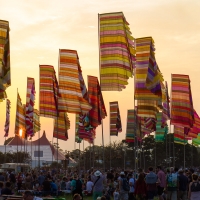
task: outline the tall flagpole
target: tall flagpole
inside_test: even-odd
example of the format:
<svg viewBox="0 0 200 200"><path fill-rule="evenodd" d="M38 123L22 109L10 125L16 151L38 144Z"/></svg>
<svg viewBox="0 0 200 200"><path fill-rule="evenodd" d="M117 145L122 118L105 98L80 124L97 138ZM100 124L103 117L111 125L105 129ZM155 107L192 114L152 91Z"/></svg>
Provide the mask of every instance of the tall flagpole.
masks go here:
<svg viewBox="0 0 200 200"><path fill-rule="evenodd" d="M102 112L102 108L100 108L101 121L102 135L102 140L103 154L103 169L105 172L105 155L104 142L104 138L103 127ZM101 63L100 54L101 56L100 51L100 38L99 31L100 29L99 25L100 27L99 20L99 13L98 16L98 37L99 45L98 43L99 47L99 79L100 85L101 87L101 83L100 70ZM101 102L100 105L101 107ZM101 92L101 89L100 90Z"/></svg>
<svg viewBox="0 0 200 200"><path fill-rule="evenodd" d="M184 171L185 169L185 145L186 147L185 140L185 133L184 136Z"/></svg>
<svg viewBox="0 0 200 200"><path fill-rule="evenodd" d="M38 132L38 167L40 171L40 129ZM40 114L40 64L39 66L39 110L38 108Z"/></svg>
<svg viewBox="0 0 200 200"><path fill-rule="evenodd" d="M14 131L18 131L18 132L16 135L16 132L15 133L15 136L17 136L17 170L18 170L18 161L19 163L18 158L18 141L19 135L18 134L19 134L19 130L17 130L16 129L16 118L15 120L15 129L16 130ZM17 109L18 95L18 87L17 89L17 95L16 108L16 112L17 114ZM18 172L18 171L17 171L17 172Z"/></svg>

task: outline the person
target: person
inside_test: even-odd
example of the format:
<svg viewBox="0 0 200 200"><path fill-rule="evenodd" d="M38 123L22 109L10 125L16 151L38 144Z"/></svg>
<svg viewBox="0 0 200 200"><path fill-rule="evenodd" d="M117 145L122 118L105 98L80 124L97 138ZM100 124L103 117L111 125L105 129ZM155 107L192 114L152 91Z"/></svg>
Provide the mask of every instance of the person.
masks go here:
<svg viewBox="0 0 200 200"><path fill-rule="evenodd" d="M0 174L0 180L1 182L5 182L5 178L1 172Z"/></svg>
<svg viewBox="0 0 200 200"><path fill-rule="evenodd" d="M173 167L170 168L170 172L171 173L167 174L166 181L166 185L167 199L170 200L177 200L177 191L179 187L178 184L178 175L174 169Z"/></svg>
<svg viewBox="0 0 200 200"><path fill-rule="evenodd" d="M6 182L5 186L6 187L1 190L1 195L12 195L12 190L10 189L11 185L11 183L10 182Z"/></svg>
<svg viewBox="0 0 200 200"><path fill-rule="evenodd" d="M79 195L81 194L74 194L73 196L73 200L81 200L83 198Z"/></svg>
<svg viewBox="0 0 200 200"><path fill-rule="evenodd" d="M92 194L92 192L94 184L91 180L91 177L88 177L88 180L86 184L86 190L88 194Z"/></svg>
<svg viewBox="0 0 200 200"><path fill-rule="evenodd" d="M157 183L158 179L157 175L153 172L153 167L149 167L149 173L147 174L145 178L147 186L147 196L148 200L153 200L156 195L157 189Z"/></svg>
<svg viewBox="0 0 200 200"><path fill-rule="evenodd" d="M0 195L1 197L1 192L4 186L4 183L2 182L0 182Z"/></svg>
<svg viewBox="0 0 200 200"><path fill-rule="evenodd" d="M164 189L166 186L166 177L164 172L163 171L161 166L157 166L157 167L156 169L159 182L157 188L157 193L159 197L159 200L163 200L163 195L162 197Z"/></svg>
<svg viewBox="0 0 200 200"><path fill-rule="evenodd" d="M78 178L77 174L74 174L73 180L71 181L71 185L72 195L76 194L80 194L82 198L82 183L80 179Z"/></svg>
<svg viewBox="0 0 200 200"><path fill-rule="evenodd" d="M113 194L113 199L115 200L119 200L119 188L116 188L116 189Z"/></svg>
<svg viewBox="0 0 200 200"><path fill-rule="evenodd" d="M61 190L66 190L66 185L67 187L66 181L66 177L63 177L61 184Z"/></svg>
<svg viewBox="0 0 200 200"><path fill-rule="evenodd" d="M96 197L101 197L103 195L103 191L105 180L105 176L98 170L94 172L91 175L91 179L94 184L93 189L93 200L95 200L98 198Z"/></svg>
<svg viewBox="0 0 200 200"><path fill-rule="evenodd" d="M146 199L146 195L147 191L146 184L144 179L144 175L141 173L140 173L136 182L135 187L135 193L134 191L136 198L136 200L144 200Z"/></svg>
<svg viewBox="0 0 200 200"><path fill-rule="evenodd" d="M184 173L183 170L179 170L179 179L178 177L179 185L178 183L179 187L178 194L179 199L184 200L188 199L187 198L187 194L188 182L189 184L188 178L182 173Z"/></svg>
<svg viewBox="0 0 200 200"><path fill-rule="evenodd" d="M22 174L20 172L17 177L17 189L20 190L22 186L22 179L23 181Z"/></svg>
<svg viewBox="0 0 200 200"><path fill-rule="evenodd" d="M198 180L198 175L196 174L192 174L192 182L190 182L189 186L188 199L191 200L199 200L200 198L200 182Z"/></svg>
<svg viewBox="0 0 200 200"><path fill-rule="evenodd" d="M129 200L134 200L135 198L134 197L135 183L135 179L133 178L133 174L130 174L128 175L130 188L129 195Z"/></svg>
<svg viewBox="0 0 200 200"><path fill-rule="evenodd" d="M50 180L51 193L52 195L56 195L58 191L58 188L54 180Z"/></svg>
<svg viewBox="0 0 200 200"><path fill-rule="evenodd" d="M39 185L42 186L44 181L45 181L45 176L44 178L43 173L40 173L39 177L38 178Z"/></svg>
<svg viewBox="0 0 200 200"><path fill-rule="evenodd" d="M120 176L118 180L119 182L119 192L120 190L119 199L122 200L128 200L128 195L130 188L127 178L125 177L125 173L122 171L120 174ZM127 187L126 185L127 183Z"/></svg>
<svg viewBox="0 0 200 200"><path fill-rule="evenodd" d="M32 177L30 173L27 173L26 175L25 182L25 186L27 190L31 190L32 188Z"/></svg>
<svg viewBox="0 0 200 200"><path fill-rule="evenodd" d="M31 191L25 191L23 195L23 200L44 200L41 198L37 197L33 195Z"/></svg>
<svg viewBox="0 0 200 200"><path fill-rule="evenodd" d="M49 195L51 191L51 185L49 179L46 177L43 183L43 187L44 195Z"/></svg>

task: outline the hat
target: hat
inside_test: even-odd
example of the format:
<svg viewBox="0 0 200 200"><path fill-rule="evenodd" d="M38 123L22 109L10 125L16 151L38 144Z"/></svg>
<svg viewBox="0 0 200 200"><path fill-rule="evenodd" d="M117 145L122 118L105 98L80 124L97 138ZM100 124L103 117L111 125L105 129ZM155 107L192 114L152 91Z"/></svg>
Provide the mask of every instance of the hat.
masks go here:
<svg viewBox="0 0 200 200"><path fill-rule="evenodd" d="M96 176L100 176L101 174L102 173L98 170L93 174Z"/></svg>
<svg viewBox="0 0 200 200"><path fill-rule="evenodd" d="M101 197L97 197L97 200L101 200Z"/></svg>
<svg viewBox="0 0 200 200"><path fill-rule="evenodd" d="M126 174L122 171L121 173L120 171L120 175L124 175Z"/></svg>

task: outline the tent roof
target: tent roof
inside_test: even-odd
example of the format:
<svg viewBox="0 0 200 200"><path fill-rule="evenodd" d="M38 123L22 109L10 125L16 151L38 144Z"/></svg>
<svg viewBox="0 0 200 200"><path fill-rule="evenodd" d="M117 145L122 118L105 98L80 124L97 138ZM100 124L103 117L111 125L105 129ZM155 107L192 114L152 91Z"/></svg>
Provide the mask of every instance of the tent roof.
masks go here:
<svg viewBox="0 0 200 200"><path fill-rule="evenodd" d="M34 146L40 146L38 145L43 146L50 146L51 150L55 160L57 159L57 148L54 147L48 140L46 136L46 134L44 130L42 137L40 137L40 138L36 140L31 142L29 139L29 141L18 136L19 135L15 135L15 136L7 145L13 146L22 145L20 144L31 146L31 145ZM58 160L64 160L65 158L64 154L62 153L58 150Z"/></svg>

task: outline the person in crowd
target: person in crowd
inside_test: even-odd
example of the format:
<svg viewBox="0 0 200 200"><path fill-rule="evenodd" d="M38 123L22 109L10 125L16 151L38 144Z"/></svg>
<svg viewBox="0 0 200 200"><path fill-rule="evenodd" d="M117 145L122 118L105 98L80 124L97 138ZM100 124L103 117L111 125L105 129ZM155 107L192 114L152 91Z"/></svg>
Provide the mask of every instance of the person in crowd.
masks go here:
<svg viewBox="0 0 200 200"><path fill-rule="evenodd" d="M0 171L0 180L1 182L5 182L5 177Z"/></svg>
<svg viewBox="0 0 200 200"><path fill-rule="evenodd" d="M73 196L73 200L81 200L83 198L79 195L81 194L74 194Z"/></svg>
<svg viewBox="0 0 200 200"><path fill-rule="evenodd" d="M51 184L49 179L47 178L49 177L46 177L43 183L43 191L45 196L50 194L51 192Z"/></svg>
<svg viewBox="0 0 200 200"><path fill-rule="evenodd" d="M159 182L158 181L157 191L158 197L159 195L159 200L163 200L163 195L164 189L166 186L166 176L164 172L163 171L161 166L157 166L157 169L156 169Z"/></svg>
<svg viewBox="0 0 200 200"><path fill-rule="evenodd" d="M92 181L90 176L89 175L86 185L86 190L87 194L90 194L88 195L92 194L92 192L94 184Z"/></svg>
<svg viewBox="0 0 200 200"><path fill-rule="evenodd" d="M71 181L71 185L72 195L76 194L80 194L82 198L82 183L80 179L79 179L77 174L74 174L73 180Z"/></svg>
<svg viewBox="0 0 200 200"><path fill-rule="evenodd" d="M187 191L189 182L187 177L184 175L184 171L182 170L183 169L179 170L179 175L178 180L179 184L177 185L179 185L178 192L178 196L179 198L177 199L186 200L187 200Z"/></svg>
<svg viewBox="0 0 200 200"><path fill-rule="evenodd" d="M4 186L4 183L2 182L0 182L0 195L1 197L1 192Z"/></svg>
<svg viewBox="0 0 200 200"><path fill-rule="evenodd" d="M198 180L198 175L194 173L193 175L192 173L192 182L190 182L189 186L188 199L191 200L199 200L200 198L200 182Z"/></svg>
<svg viewBox="0 0 200 200"><path fill-rule="evenodd" d="M34 196L33 193L30 191L25 191L23 195L23 200L42 200L44 199Z"/></svg>
<svg viewBox="0 0 200 200"><path fill-rule="evenodd" d="M30 173L27 173L25 179L25 186L27 190L32 190L33 186L32 188L32 177Z"/></svg>
<svg viewBox="0 0 200 200"><path fill-rule="evenodd" d="M170 200L177 200L177 192L179 187L178 176L177 172L175 171L173 167L170 168L170 172L171 173L167 174L166 181L166 185L167 199Z"/></svg>
<svg viewBox="0 0 200 200"><path fill-rule="evenodd" d="M146 175L145 179L147 187L147 199L149 200L153 200L154 198L157 194L157 185L158 179L157 175L153 172L153 167L149 167L149 173Z"/></svg>
<svg viewBox="0 0 200 200"><path fill-rule="evenodd" d="M128 176L130 188L129 195L129 200L134 200L135 199L134 195L135 187L135 178L134 178L132 173L131 172Z"/></svg>
<svg viewBox="0 0 200 200"><path fill-rule="evenodd" d="M61 187L61 190L66 190L66 185L67 187L66 181L66 177L63 177L60 187Z"/></svg>
<svg viewBox="0 0 200 200"><path fill-rule="evenodd" d="M128 200L128 195L130 188L129 184L124 172L122 171L120 174L120 176L118 180L119 182L119 189L120 193L119 196L119 200Z"/></svg>
<svg viewBox="0 0 200 200"><path fill-rule="evenodd" d="M12 195L13 194L11 188L11 183L10 182L6 182L5 186L6 187L1 190L1 195Z"/></svg>
<svg viewBox="0 0 200 200"><path fill-rule="evenodd" d="M146 196L147 192L147 189L146 184L144 179L144 175L140 173L135 185L135 193L134 191L136 198L136 200L145 200L147 195Z"/></svg>
<svg viewBox="0 0 200 200"><path fill-rule="evenodd" d="M44 175L42 174L44 173L40 173L39 178L38 176L38 181L40 186L44 184L43 183L45 179Z"/></svg>
<svg viewBox="0 0 200 200"><path fill-rule="evenodd" d="M98 198L96 197L101 197L103 194L104 185L105 181L105 176L101 173L102 172L98 170L94 172L91 175L91 179L94 184L93 189L93 200L95 200Z"/></svg>
<svg viewBox="0 0 200 200"><path fill-rule="evenodd" d="M117 187L114 192L113 195L113 199L115 200L119 200L119 188Z"/></svg>

